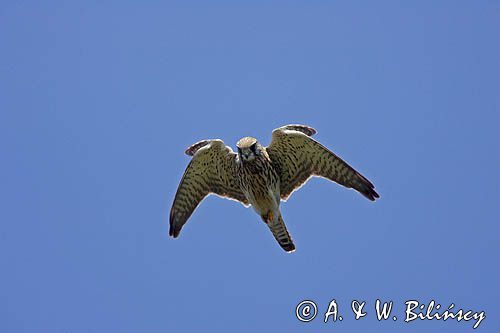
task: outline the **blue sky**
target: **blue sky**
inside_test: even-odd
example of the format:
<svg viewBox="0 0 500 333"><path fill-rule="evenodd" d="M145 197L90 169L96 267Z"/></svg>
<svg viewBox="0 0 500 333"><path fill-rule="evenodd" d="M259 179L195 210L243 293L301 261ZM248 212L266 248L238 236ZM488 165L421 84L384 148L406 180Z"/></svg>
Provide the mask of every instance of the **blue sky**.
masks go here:
<svg viewBox="0 0 500 333"><path fill-rule="evenodd" d="M498 209L500 194L499 115L500 101L500 5L493 1L346 2L342 3L283 1L252 2L243 6L230 2L153 2L137 5L133 2L88 2L79 4L62 2L6 1L0 5L0 178L0 265L0 331L5 332L188 332L322 331L371 332L472 331L472 322L416 321L404 324L404 301L413 299L487 312L478 332L499 332L500 233ZM354 192L320 179L313 179L282 206L282 213L298 249L291 255L282 251L256 213L234 202L211 196L203 202L177 240L168 237L168 213L179 181L189 160L183 149L202 138L220 138L233 147L238 139L249 134L268 144L272 129L288 123L303 123L317 128L317 138L374 182L382 198L374 204ZM297 321L294 307L303 299L315 300L319 309L318 317L308 324ZM397 321L377 322L372 308L376 299L392 300ZM321 317L331 299L336 299L344 321L324 324ZM351 300L367 301L368 316L356 322L350 310Z"/></svg>

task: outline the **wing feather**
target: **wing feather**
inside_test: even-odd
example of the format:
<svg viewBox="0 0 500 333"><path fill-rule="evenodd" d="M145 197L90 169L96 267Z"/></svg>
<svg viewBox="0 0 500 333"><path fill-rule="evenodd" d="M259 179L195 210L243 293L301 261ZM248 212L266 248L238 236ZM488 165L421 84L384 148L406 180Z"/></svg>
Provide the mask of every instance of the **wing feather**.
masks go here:
<svg viewBox="0 0 500 333"><path fill-rule="evenodd" d="M274 130L272 136L272 142L266 149L275 166L280 171L280 187L281 197L284 201L290 196L292 192L300 187L312 176L317 176L326 178L348 188L353 188L372 201L379 197L372 183L339 157L311 137L309 137L317 132L308 126L298 125L288 125Z"/></svg>
<svg viewBox="0 0 500 333"><path fill-rule="evenodd" d="M185 152L193 157L185 171L176 193L175 198L170 213L170 236L177 237L182 228L196 208L205 197L212 193L225 198L236 200L245 205L249 204L244 194L239 187L236 180L236 154L220 140L204 140L193 145Z"/></svg>

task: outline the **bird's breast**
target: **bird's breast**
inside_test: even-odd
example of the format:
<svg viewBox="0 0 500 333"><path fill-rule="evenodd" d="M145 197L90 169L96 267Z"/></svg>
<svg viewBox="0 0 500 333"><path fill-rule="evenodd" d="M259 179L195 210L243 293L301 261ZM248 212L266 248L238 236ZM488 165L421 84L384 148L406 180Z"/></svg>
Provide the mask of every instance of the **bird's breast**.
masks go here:
<svg viewBox="0 0 500 333"><path fill-rule="evenodd" d="M240 186L247 197L247 198L257 211L267 211L275 208L279 203L279 178L277 173L274 169L270 162L256 159L250 163L245 163L241 165Z"/></svg>

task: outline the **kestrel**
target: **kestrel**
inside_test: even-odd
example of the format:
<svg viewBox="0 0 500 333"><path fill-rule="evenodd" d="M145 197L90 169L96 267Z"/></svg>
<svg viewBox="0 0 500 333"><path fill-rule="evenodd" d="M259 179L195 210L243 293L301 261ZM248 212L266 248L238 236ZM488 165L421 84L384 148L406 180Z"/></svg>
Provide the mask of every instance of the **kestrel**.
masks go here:
<svg viewBox="0 0 500 333"><path fill-rule="evenodd" d="M286 125L273 131L271 144L265 148L255 138L245 137L237 142L237 154L221 140L204 140L191 145L185 153L192 158L184 173L176 194L170 213L170 236L178 237L182 228L201 201L209 194L213 194L238 201L247 207L251 205L267 225L277 241L286 252L295 251L295 246L283 220L280 210L280 200L286 201L292 193L300 187L312 176L323 177L346 187L354 189L373 202L379 197L371 182L336 155L311 137L316 133L315 129L302 125Z"/></svg>

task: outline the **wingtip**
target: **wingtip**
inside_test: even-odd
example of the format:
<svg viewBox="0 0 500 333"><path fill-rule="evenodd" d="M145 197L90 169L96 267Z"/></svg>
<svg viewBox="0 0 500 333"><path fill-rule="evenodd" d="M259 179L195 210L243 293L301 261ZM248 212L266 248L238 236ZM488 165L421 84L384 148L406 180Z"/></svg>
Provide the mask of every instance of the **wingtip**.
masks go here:
<svg viewBox="0 0 500 333"><path fill-rule="evenodd" d="M171 209L169 219L170 228L169 229L169 236L176 238L178 237L182 226L179 227L176 223L176 219L175 216L174 211L175 210Z"/></svg>
<svg viewBox="0 0 500 333"><path fill-rule="evenodd" d="M309 136L312 136L316 134L317 132L314 128L306 125L296 124L291 124L289 125L283 126L288 129L298 131L303 133Z"/></svg>
<svg viewBox="0 0 500 333"><path fill-rule="evenodd" d="M201 148L205 146L211 142L211 140L201 140L188 147L185 151L185 154L189 156L194 156L197 151Z"/></svg>
<svg viewBox="0 0 500 333"><path fill-rule="evenodd" d="M180 229L175 227L171 225L170 228L169 232L169 236L170 236L175 239L176 238L178 237L180 233Z"/></svg>
<svg viewBox="0 0 500 333"><path fill-rule="evenodd" d="M369 200L374 202L375 201L381 197L379 195L373 188L371 189L365 193L363 193L365 197L369 199Z"/></svg>
<svg viewBox="0 0 500 333"><path fill-rule="evenodd" d="M356 186L355 187L356 190L364 196L371 201L375 201L376 199L380 198L379 194L375 191L375 187L373 183L371 182L365 177L358 172L357 174L361 181L361 183Z"/></svg>

